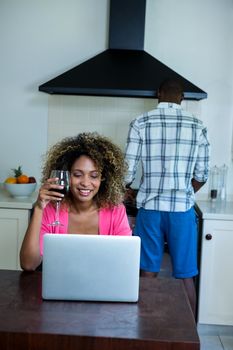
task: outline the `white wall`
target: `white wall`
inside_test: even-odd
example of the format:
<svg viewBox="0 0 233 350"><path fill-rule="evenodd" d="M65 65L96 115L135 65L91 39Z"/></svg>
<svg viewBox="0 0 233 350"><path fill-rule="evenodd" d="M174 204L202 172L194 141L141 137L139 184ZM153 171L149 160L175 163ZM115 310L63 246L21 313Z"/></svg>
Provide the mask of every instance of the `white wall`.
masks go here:
<svg viewBox="0 0 233 350"><path fill-rule="evenodd" d="M215 0L181 0L177 1L169 0L158 1L151 0L147 0L147 9L146 34L145 50L165 63L208 93L208 99L201 101L201 113L200 118L204 121L208 128L211 145L211 164L221 165L225 163L229 166L228 183L228 193L233 194L233 184L232 180L233 172L231 156L231 152L233 121L233 44L232 38L233 20L233 4L232 0L225 0L221 1ZM208 186L205 186L201 192L208 192Z"/></svg>
<svg viewBox="0 0 233 350"><path fill-rule="evenodd" d="M0 132L0 183L9 173L10 169L21 164L25 171L40 179L41 156L47 149L48 111L48 95L38 91L38 86L42 83L104 50L107 46L109 0L103 0L48 0L44 1L26 0L0 0L0 41L1 45L0 66L1 125ZM199 116L207 125L212 148L211 163L219 165L225 163L229 166L228 191L233 197L233 184L231 180L233 173L231 154L233 119L233 51L231 35L233 28L233 0L162 0L147 0L146 28L145 33L145 50L163 62L208 93L208 99L201 101L198 108ZM50 98L50 106L56 102L56 96ZM206 186L202 192L208 191Z"/></svg>
<svg viewBox="0 0 233 350"><path fill-rule="evenodd" d="M0 133L0 183L11 173L11 169L21 164L25 172L33 175L40 179L41 169L41 158L47 148L48 95L38 91L38 86L60 73L89 58L105 49L107 41L108 1L104 0L97 1L93 0L45 0L41 1L31 0L0 0L0 9L0 96L1 100L0 109L1 122Z"/></svg>

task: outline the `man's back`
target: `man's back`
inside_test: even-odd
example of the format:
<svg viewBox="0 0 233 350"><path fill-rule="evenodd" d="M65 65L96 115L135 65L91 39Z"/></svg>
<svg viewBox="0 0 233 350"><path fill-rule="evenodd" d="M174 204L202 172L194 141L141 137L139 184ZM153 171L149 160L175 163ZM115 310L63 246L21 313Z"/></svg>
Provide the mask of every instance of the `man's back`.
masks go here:
<svg viewBox="0 0 233 350"><path fill-rule="evenodd" d="M167 102L159 102L157 108L137 118L131 123L126 152L126 159L129 165L128 177L132 179L134 172L135 165L140 157L141 158L143 169L143 176L137 198L137 205L146 209L152 209L170 211L184 211L190 208L194 203L194 195L191 181L194 176L197 181L206 182L206 169L208 161L208 141L206 137L206 130L203 126L203 123L190 113L183 110L179 104Z"/></svg>

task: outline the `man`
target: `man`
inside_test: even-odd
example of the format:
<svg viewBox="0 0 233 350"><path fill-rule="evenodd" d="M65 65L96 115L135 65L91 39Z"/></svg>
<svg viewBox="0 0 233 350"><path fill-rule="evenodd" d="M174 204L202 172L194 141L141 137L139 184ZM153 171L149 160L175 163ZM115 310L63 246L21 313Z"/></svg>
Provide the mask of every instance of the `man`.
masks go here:
<svg viewBox="0 0 233 350"><path fill-rule="evenodd" d="M163 256L164 242L166 240L172 264L174 277L182 279L194 314L196 307L196 296L193 278L198 274L197 265L197 229L194 208L194 193L204 185L208 178L209 160L209 144L207 136L207 131L202 122L190 113L181 109L181 103L183 96L183 86L178 80L166 80L161 85L158 92L158 104L157 108L136 118L131 122L128 136L125 157L129 167L126 179L127 188L133 182L139 161L142 165L142 176L138 193L136 198L138 211L134 234L141 236L141 276L156 277L160 269L161 261Z"/></svg>

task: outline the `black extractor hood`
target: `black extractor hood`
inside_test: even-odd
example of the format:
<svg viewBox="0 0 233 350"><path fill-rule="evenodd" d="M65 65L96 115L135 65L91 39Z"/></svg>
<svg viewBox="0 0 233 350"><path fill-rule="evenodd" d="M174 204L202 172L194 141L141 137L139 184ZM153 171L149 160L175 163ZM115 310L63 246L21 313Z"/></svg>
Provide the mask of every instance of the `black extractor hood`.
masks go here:
<svg viewBox="0 0 233 350"><path fill-rule="evenodd" d="M171 78L176 78L181 79L184 87L184 98L187 100L200 100L206 98L208 94L149 54L144 49L145 14L146 10L146 0L110 0L109 37L109 49L108 49L70 70L39 86L39 90L51 94L105 96L132 97L153 98L157 98L157 90L160 84L164 79Z"/></svg>

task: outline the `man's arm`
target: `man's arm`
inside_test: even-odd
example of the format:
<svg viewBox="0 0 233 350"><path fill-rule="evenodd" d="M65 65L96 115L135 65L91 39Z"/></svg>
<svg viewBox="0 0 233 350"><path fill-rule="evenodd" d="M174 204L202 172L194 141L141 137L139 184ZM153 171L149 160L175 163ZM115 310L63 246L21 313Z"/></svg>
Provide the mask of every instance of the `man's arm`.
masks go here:
<svg viewBox="0 0 233 350"><path fill-rule="evenodd" d="M191 180L194 191L194 193L195 193L200 190L200 188L207 182L199 182L193 178L192 180Z"/></svg>
<svg viewBox="0 0 233 350"><path fill-rule="evenodd" d="M200 189L206 182L208 178L209 166L209 161L210 155L209 157L210 150L210 146L207 135L207 129L203 127L199 142L199 147L198 152L197 159L194 170L193 177L191 181L193 188L195 193L200 190Z"/></svg>
<svg viewBox="0 0 233 350"><path fill-rule="evenodd" d="M136 172L140 158L141 158L141 146L142 148L141 141L139 131L135 121L131 121L127 139L127 140L125 152L125 159L128 166L128 170L126 175L125 178L125 182L126 186L130 188L130 186L133 182L135 178Z"/></svg>

